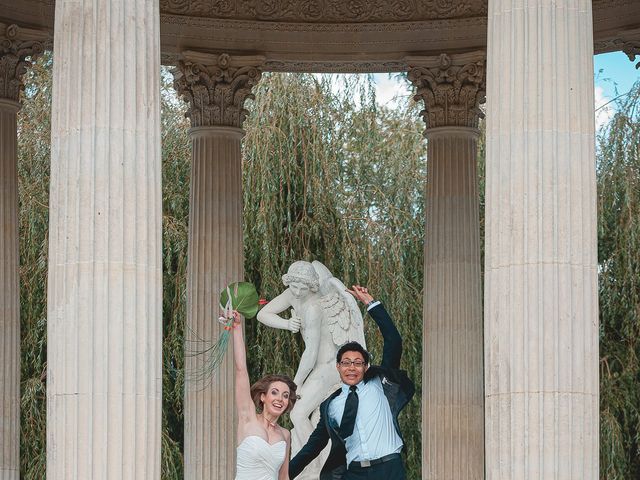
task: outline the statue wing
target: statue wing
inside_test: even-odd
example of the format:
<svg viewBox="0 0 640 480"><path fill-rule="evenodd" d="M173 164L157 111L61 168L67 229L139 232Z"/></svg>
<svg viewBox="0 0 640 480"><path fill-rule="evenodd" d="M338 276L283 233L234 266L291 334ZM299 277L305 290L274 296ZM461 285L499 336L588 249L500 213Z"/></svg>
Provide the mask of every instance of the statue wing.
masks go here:
<svg viewBox="0 0 640 480"><path fill-rule="evenodd" d="M320 281L320 292L322 296L320 299L320 304L324 313L324 317L334 342L338 347L349 341L357 341L366 348L362 315L355 299L347 292L344 284L338 279L332 276L331 272L321 263L314 260L313 265L318 273Z"/></svg>

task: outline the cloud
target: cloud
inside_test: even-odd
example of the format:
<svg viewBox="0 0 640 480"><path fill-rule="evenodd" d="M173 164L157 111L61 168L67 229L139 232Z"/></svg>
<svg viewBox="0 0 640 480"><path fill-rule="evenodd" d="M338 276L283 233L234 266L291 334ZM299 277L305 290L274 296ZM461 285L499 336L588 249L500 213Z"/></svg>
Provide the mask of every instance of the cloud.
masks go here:
<svg viewBox="0 0 640 480"><path fill-rule="evenodd" d="M595 119L596 131L600 130L605 125L606 125L613 116L615 112L615 107L614 103L607 103L611 101L611 99L605 95L603 88L600 86L595 86Z"/></svg>
<svg viewBox="0 0 640 480"><path fill-rule="evenodd" d="M374 74L374 79L376 87L376 100L378 104L393 108L398 106L400 98L409 96L413 93L409 88L408 83L396 77L385 74Z"/></svg>

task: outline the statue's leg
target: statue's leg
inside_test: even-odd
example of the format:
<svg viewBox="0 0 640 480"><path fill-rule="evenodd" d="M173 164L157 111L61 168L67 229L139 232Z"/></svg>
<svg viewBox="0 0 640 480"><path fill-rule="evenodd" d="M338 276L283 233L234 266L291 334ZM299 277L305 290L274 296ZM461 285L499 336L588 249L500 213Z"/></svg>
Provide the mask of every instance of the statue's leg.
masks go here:
<svg viewBox="0 0 640 480"><path fill-rule="evenodd" d="M308 379L298 390L299 399L290 414L291 420L294 426L293 434L296 437L298 445L304 445L312 432L314 428L310 420L310 416L319 405L323 397L313 393L314 391L309 385Z"/></svg>
<svg viewBox="0 0 640 480"><path fill-rule="evenodd" d="M302 398L296 404L291 414L291 419L294 426L291 432L292 437L291 448L293 456L306 444L319 418L313 413L318 411L319 404L340 386L340 380L334 362L320 367L316 367L298 391ZM307 466L296 480L318 480L321 469L329 454L329 446L327 446L319 456ZM309 417L313 416L313 420Z"/></svg>
<svg viewBox="0 0 640 480"><path fill-rule="evenodd" d="M304 445L311 434L315 426L311 421L310 417L324 399L337 388L340 380L335 365L332 363L316 367L307 378L303 385L299 387L298 394L300 397L291 413L291 420L295 428L294 434L300 445Z"/></svg>

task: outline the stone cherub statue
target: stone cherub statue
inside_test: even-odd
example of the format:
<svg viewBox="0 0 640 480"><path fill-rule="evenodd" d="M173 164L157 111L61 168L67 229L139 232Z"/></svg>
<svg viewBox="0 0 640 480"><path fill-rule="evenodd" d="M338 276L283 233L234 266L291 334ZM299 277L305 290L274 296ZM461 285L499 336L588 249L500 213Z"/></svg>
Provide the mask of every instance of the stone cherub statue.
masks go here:
<svg viewBox="0 0 640 480"><path fill-rule="evenodd" d="M271 327L301 332L305 346L294 380L298 387L298 393L300 397L290 415L294 428L292 432L292 454L298 451L306 442L313 430L318 418L311 418L323 400L336 389L340 382L336 366L336 356L338 348L348 341L356 341L365 346L362 315L353 297L347 292L344 284L333 276L329 270L320 262L296 261L289 267L288 271L282 278L284 285L288 288L261 309L257 317L260 322ZM291 307L291 319L284 319L278 315ZM318 462L318 475L322 463Z"/></svg>

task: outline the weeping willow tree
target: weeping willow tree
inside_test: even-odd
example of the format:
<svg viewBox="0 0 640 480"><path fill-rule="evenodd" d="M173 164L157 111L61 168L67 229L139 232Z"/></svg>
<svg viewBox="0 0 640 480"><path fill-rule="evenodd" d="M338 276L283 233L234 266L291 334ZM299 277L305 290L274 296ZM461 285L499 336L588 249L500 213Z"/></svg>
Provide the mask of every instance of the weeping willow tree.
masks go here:
<svg viewBox="0 0 640 480"><path fill-rule="evenodd" d="M46 455L46 343L47 317L46 290L48 251L48 211L50 156L51 60L51 55L43 55L27 73L25 82L28 86L22 101L23 106L18 115L19 238L20 269L21 367L21 432L20 443L21 479L45 479Z"/></svg>
<svg viewBox="0 0 640 480"><path fill-rule="evenodd" d="M262 297L272 298L284 289L280 277L294 259L319 260L346 283L366 284L387 304L405 340L403 365L418 385L417 395L400 418L408 449L408 478L420 478L420 403L422 310L423 216L426 153L417 106L407 101L392 109L378 107L369 78L266 74L258 87L245 126L247 133L244 143L244 217L246 278L257 285ZM601 344L601 478L613 480L639 477L640 375L638 343L640 307L640 242L639 213L640 172L638 88L600 136L598 153ZM44 55L28 73L22 111L19 116L19 161L21 320L21 479L45 479L46 425L46 291L51 83L51 57ZM162 479L182 480L183 412L183 330L186 313L186 266L190 145L184 105L173 95L170 76L164 70L162 97L163 227L163 387ZM277 331L252 321L246 326L252 379L269 372L293 373L304 347L299 335ZM366 322L367 345L380 360L382 339L371 321ZM482 173L484 148L481 142L479 160Z"/></svg>
<svg viewBox="0 0 640 480"><path fill-rule="evenodd" d="M598 137L598 210L599 214L598 235L600 323L600 395L601 441L600 450L601 478L623 480L640 478L640 83L636 83L631 92L619 106L618 111Z"/></svg>
<svg viewBox="0 0 640 480"><path fill-rule="evenodd" d="M425 168L423 126L414 104L393 110L377 107L372 84L366 79L351 77L336 80L333 89L328 78L308 75L270 75L262 80L256 91L256 99L246 124L247 132L244 151L245 276L255 283L264 298L272 298L283 290L281 277L294 260L319 260L348 285L358 282L369 287L388 307L404 339L403 366L417 383L418 394L400 418L408 450L408 478L420 478L420 406L422 315L423 218ZM248 325L249 360L254 378L272 370L293 375L304 347L299 336L253 323ZM375 359L381 359L381 339L374 322L364 322L367 341Z"/></svg>
<svg viewBox="0 0 640 480"><path fill-rule="evenodd" d="M183 464L182 457L183 447L184 339L184 327L186 319L186 283L188 232L190 161L191 145L188 136L189 123L185 116L185 105L175 96L171 83L171 74L164 68L162 72L161 96L162 172L163 230L162 234L163 276L163 371L162 392L163 396L162 435L162 478L168 480L183 480Z"/></svg>

